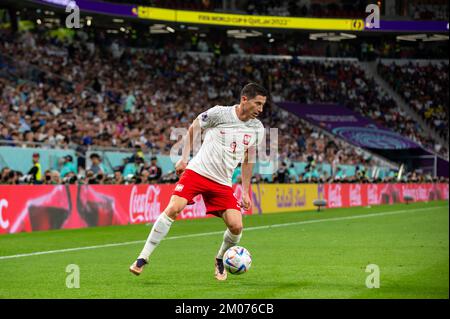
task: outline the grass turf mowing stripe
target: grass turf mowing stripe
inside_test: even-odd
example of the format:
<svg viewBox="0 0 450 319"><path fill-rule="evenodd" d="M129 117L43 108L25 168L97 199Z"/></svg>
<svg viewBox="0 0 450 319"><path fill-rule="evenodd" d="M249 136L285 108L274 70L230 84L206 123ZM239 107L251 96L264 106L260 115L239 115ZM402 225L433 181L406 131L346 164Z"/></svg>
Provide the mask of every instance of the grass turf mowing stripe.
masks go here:
<svg viewBox="0 0 450 319"><path fill-rule="evenodd" d="M375 217L379 216L394 215L406 213L436 210L448 205L440 206L442 205L433 207L414 209L390 211L377 213L360 215L320 219L305 221L286 223L260 226L245 228L245 231L257 230L297 225L301 225L324 222L331 221L337 221L357 219ZM5 256L0 256L0 260L34 256L40 255L60 253L75 251L95 249L102 248L122 246L136 244L141 244L145 242L145 240L138 240L140 241L135 241L116 243L97 245L93 246L77 247L64 249L45 251L30 253ZM186 239L184 238L200 237L221 234L224 232L222 231L209 232L169 237L163 240Z"/></svg>

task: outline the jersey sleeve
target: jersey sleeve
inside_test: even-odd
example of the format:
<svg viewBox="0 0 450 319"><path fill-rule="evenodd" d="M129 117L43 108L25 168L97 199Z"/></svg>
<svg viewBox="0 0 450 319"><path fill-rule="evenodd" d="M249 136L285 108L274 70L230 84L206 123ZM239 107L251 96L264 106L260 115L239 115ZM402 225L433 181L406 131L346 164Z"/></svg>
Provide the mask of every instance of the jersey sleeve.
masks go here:
<svg viewBox="0 0 450 319"><path fill-rule="evenodd" d="M197 119L199 120L200 126L200 127L204 129L208 128L215 127L221 123L222 117L222 111L220 106L216 106L212 108L211 108L204 112L198 115Z"/></svg>

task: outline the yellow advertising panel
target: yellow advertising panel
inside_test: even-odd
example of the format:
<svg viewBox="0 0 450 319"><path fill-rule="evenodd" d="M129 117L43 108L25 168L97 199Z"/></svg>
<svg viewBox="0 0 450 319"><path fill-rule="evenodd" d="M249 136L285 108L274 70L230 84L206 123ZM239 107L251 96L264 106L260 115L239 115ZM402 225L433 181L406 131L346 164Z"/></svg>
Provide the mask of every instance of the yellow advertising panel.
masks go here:
<svg viewBox="0 0 450 319"><path fill-rule="evenodd" d="M315 208L313 201L318 198L318 184L252 184L253 200L253 214L281 213L282 212L295 212L305 210L314 210Z"/></svg>
<svg viewBox="0 0 450 319"><path fill-rule="evenodd" d="M138 17L144 19L148 19L177 22L180 23L205 24L238 27L253 27L270 28L293 29L320 30L362 31L364 27L364 21L361 19L338 19L316 18L283 17L271 16L244 15L236 14L228 14L208 12L203 12L179 10L162 9L149 7L138 6Z"/></svg>
<svg viewBox="0 0 450 319"><path fill-rule="evenodd" d="M176 22L176 10L166 9L156 8L150 7L138 6L137 9L137 14L138 18L156 20L169 21Z"/></svg>
<svg viewBox="0 0 450 319"><path fill-rule="evenodd" d="M287 29L301 29L324 30L362 30L364 26L363 20L360 24L358 20L346 19L303 18L282 17L270 16L242 15L232 14L225 14L205 12L185 11L177 10L177 22L201 24L210 24L227 26L248 27L278 28Z"/></svg>

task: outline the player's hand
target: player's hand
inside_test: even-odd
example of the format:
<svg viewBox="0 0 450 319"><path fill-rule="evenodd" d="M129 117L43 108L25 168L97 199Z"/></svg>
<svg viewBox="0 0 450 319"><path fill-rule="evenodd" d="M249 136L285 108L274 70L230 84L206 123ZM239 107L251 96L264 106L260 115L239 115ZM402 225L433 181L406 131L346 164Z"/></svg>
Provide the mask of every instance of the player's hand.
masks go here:
<svg viewBox="0 0 450 319"><path fill-rule="evenodd" d="M250 197L248 193L244 193L246 194L242 194L242 199L240 205L243 209L247 211L248 210L251 208L251 202Z"/></svg>
<svg viewBox="0 0 450 319"><path fill-rule="evenodd" d="M175 166L175 170L177 175L180 176L185 170L187 166L187 161L186 163L183 159L179 159L181 160L178 160Z"/></svg>

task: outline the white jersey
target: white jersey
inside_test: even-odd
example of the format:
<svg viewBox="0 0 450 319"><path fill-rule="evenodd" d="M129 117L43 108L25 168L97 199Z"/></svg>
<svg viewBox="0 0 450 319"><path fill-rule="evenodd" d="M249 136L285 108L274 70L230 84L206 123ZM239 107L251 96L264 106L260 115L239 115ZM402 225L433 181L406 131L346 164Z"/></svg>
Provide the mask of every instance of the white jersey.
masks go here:
<svg viewBox="0 0 450 319"><path fill-rule="evenodd" d="M200 149L193 159L188 163L187 168L192 170L205 177L224 185L232 186L232 176L234 171L238 164L243 162L246 150L251 147L255 147L261 142L264 137L264 126L258 119L251 119L245 122L240 120L237 115L236 111L237 105L233 106L216 106L200 114L197 118L202 129L207 129L204 141Z"/></svg>

